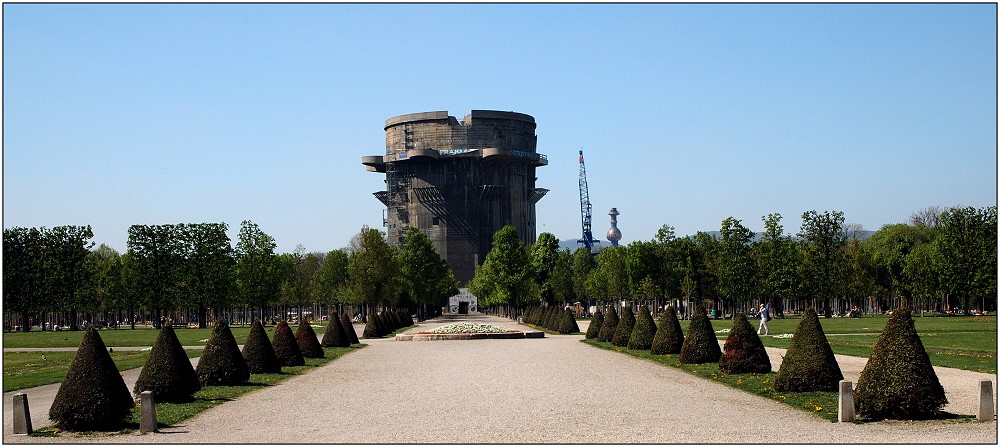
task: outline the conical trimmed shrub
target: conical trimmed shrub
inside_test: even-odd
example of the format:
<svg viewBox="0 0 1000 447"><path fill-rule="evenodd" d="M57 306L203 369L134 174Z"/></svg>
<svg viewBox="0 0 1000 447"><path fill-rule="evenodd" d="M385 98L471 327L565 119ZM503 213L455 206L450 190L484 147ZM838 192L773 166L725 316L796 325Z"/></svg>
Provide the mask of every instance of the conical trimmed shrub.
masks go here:
<svg viewBox="0 0 1000 447"><path fill-rule="evenodd" d="M545 326L548 329L558 331L559 326L562 316L562 312L559 307L553 305L548 308L548 315Z"/></svg>
<svg viewBox="0 0 1000 447"><path fill-rule="evenodd" d="M376 326L378 331L378 336L383 337L391 332L389 329L389 326L383 313L384 312L378 312L373 315L375 319Z"/></svg>
<svg viewBox="0 0 1000 447"><path fill-rule="evenodd" d="M704 306L699 305L696 309L689 324L688 331L681 348L680 357L680 363L689 364L697 364L718 362L722 353L711 322L707 316Z"/></svg>
<svg viewBox="0 0 1000 447"><path fill-rule="evenodd" d="M575 333L580 331L579 327L573 314L572 310L566 309L562 312L562 316L558 332L565 334L570 334Z"/></svg>
<svg viewBox="0 0 1000 447"><path fill-rule="evenodd" d="M743 313L738 313L734 318L733 325L723 347L723 354L719 361L719 371L728 374L735 374L754 373L765 374L771 372L771 362L758 334L752 327Z"/></svg>
<svg viewBox="0 0 1000 447"><path fill-rule="evenodd" d="M321 344L324 347L350 347L351 341L344 328L340 318L336 312L334 312L330 315L327 328L326 329Z"/></svg>
<svg viewBox="0 0 1000 447"><path fill-rule="evenodd" d="M611 306L606 314L598 337L599 341L606 342L610 342L614 336L619 322L618 314L614 306Z"/></svg>
<svg viewBox="0 0 1000 447"><path fill-rule="evenodd" d="M325 357L325 353L314 330L308 322L302 322L298 327L296 331L295 338L303 357L308 358L321 358Z"/></svg>
<svg viewBox="0 0 1000 447"><path fill-rule="evenodd" d="M283 320L277 324L272 344L275 352L281 366L299 366L305 364L304 358L293 333L288 325L287 321Z"/></svg>
<svg viewBox="0 0 1000 447"><path fill-rule="evenodd" d="M260 321L254 321L252 325L246 341L243 348L242 353L247 363L251 374L264 373L275 373L280 372L281 366L276 354L263 326Z"/></svg>
<svg viewBox="0 0 1000 447"><path fill-rule="evenodd" d="M651 348L653 339L656 331L656 326L647 306L640 306L640 310L635 320L635 324L628 341L627 348L635 350L648 350Z"/></svg>
<svg viewBox="0 0 1000 447"><path fill-rule="evenodd" d="M373 313L368 315L363 333L363 338L377 338L381 337L379 330L379 325L377 322L376 314Z"/></svg>
<svg viewBox="0 0 1000 447"><path fill-rule="evenodd" d="M622 312L620 319L615 331L612 341L612 345L623 347L627 346L630 337L635 324L635 316L630 306L626 306Z"/></svg>
<svg viewBox="0 0 1000 447"><path fill-rule="evenodd" d="M798 392L815 391L837 391L843 376L819 321L816 311L812 308L807 308L804 312L801 320L798 325L775 378L774 389L779 392L790 391Z"/></svg>
<svg viewBox="0 0 1000 447"><path fill-rule="evenodd" d="M910 309L902 308L894 311L885 326L859 378L854 395L855 409L860 416L876 419L902 419L907 420L933 418L941 413L941 409L948 401L914 325Z"/></svg>
<svg viewBox="0 0 1000 447"><path fill-rule="evenodd" d="M249 379L250 375L249 367L239 348L237 343L227 323L224 320L217 322L198 362L196 370L201 386L221 385L226 386L243 384Z"/></svg>
<svg viewBox="0 0 1000 447"><path fill-rule="evenodd" d="M598 309L593 316L588 327L588 329L585 335L585 339L593 339L597 338L600 332L604 319L603 313Z"/></svg>
<svg viewBox="0 0 1000 447"><path fill-rule="evenodd" d="M63 381L60 385L49 412L49 418L60 429L78 431L101 430L116 430L122 428L129 416L134 405L134 400L100 336L94 328L90 327L86 331L80 345Z"/></svg>
<svg viewBox="0 0 1000 447"><path fill-rule="evenodd" d="M349 340L349 344L359 344L360 342L353 324L350 317L345 313L340 316L341 328L347 336Z"/></svg>
<svg viewBox="0 0 1000 447"><path fill-rule="evenodd" d="M154 402L186 402L192 400L192 395L201 388L198 377L192 364L177 337L172 326L168 324L160 329L149 355L133 388L134 394L138 395L144 391L153 391Z"/></svg>
<svg viewBox="0 0 1000 447"><path fill-rule="evenodd" d="M676 315L676 311L672 306L668 306L665 310L662 316L650 349L651 353L655 355L676 354L680 353L684 340L682 330Z"/></svg>

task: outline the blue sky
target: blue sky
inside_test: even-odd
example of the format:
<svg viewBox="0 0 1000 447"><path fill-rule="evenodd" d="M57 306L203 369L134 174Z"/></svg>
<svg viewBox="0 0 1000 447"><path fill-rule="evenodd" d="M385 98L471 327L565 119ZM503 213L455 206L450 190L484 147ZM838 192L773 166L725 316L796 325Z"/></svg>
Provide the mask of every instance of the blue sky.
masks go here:
<svg viewBox="0 0 1000 447"><path fill-rule="evenodd" d="M226 222L234 242L241 221L250 219L277 240L279 252L344 248L363 225L381 228L382 206L370 193L384 188L383 176L365 171L359 158L384 153L384 120L405 113L446 110L460 119L473 109L508 110L534 116L539 150L550 162L538 170L538 186L552 190L537 206L538 229L568 240L580 237L577 150L585 152L596 235L603 239L611 206L619 208L622 243L651 239L662 224L674 226L679 235L719 229L722 220L732 215L754 231L762 231L761 215L781 212L786 233L797 233L803 211L843 210L847 221L874 230L930 206L990 206L997 202L997 7L993 4L837 4L815 5L749 4L463 4L237 4L4 4L3 13L3 227L93 225L95 241L125 252L128 226L135 224Z"/></svg>

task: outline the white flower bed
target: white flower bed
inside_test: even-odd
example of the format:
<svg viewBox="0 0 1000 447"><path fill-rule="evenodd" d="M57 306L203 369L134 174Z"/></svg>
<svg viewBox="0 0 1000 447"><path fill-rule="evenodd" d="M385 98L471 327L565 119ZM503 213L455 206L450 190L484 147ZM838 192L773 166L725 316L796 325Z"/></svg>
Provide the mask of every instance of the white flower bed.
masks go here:
<svg viewBox="0 0 1000 447"><path fill-rule="evenodd" d="M471 333L496 333L519 332L516 330L508 329L480 323L459 322L443 326L430 331L420 332L427 334L448 334Z"/></svg>
<svg viewBox="0 0 1000 447"><path fill-rule="evenodd" d="M793 338L794 334L792 333L786 333L788 334L773 335L770 337L775 338Z"/></svg>

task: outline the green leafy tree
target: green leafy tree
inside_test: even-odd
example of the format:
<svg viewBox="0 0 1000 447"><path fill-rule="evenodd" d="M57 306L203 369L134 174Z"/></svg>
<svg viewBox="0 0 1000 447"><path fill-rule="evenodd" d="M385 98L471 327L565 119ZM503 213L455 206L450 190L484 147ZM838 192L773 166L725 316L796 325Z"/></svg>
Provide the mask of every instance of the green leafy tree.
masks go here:
<svg viewBox="0 0 1000 447"><path fill-rule="evenodd" d="M350 288L353 296L359 303L371 306L392 306L397 302L403 289L400 272L401 268L397 254L397 249L388 244L383 233L377 230L365 227L361 231L359 239L359 246L351 258L348 269L349 273Z"/></svg>
<svg viewBox="0 0 1000 447"><path fill-rule="evenodd" d="M199 328L207 328L207 309L224 307L231 304L236 285L232 274L235 263L230 239L226 233L228 226L224 223L205 223L176 226L181 245L182 267L185 301L198 309Z"/></svg>
<svg viewBox="0 0 1000 447"><path fill-rule="evenodd" d="M939 269L944 287L951 297L957 298L960 305L967 314L973 306L985 307L988 301L992 301L994 306L997 295L997 206L976 209L971 207L951 209L942 214L940 238L938 242L938 250L940 258Z"/></svg>
<svg viewBox="0 0 1000 447"><path fill-rule="evenodd" d="M348 275L349 257L345 250L339 249L328 252L324 257L319 270L315 278L315 293L320 303L331 305L347 303L349 300L349 279Z"/></svg>
<svg viewBox="0 0 1000 447"><path fill-rule="evenodd" d="M790 236L783 233L783 228L780 222L782 216L776 212L762 217L765 229L759 242L755 247L757 255L759 269L757 285L759 298L772 304L772 309L777 316L783 316L782 302L784 298L792 298L801 285L798 250L795 243Z"/></svg>
<svg viewBox="0 0 1000 447"><path fill-rule="evenodd" d="M496 232L493 238L492 247L483 264L477 267L475 276L469 286L470 292L479 298L479 306L507 306L509 313L512 308L531 303L533 297L537 296L537 287L534 287L530 270L528 253L513 226L507 225Z"/></svg>
<svg viewBox="0 0 1000 447"><path fill-rule="evenodd" d="M758 268L755 260L752 255L751 243L755 234L743 225L739 219L729 217L722 221L719 244L719 255L718 274L720 295L740 304L756 301L753 294L756 289L755 280Z"/></svg>
<svg viewBox="0 0 1000 447"><path fill-rule="evenodd" d="M30 330L29 314L43 309L47 304L47 296L45 272L41 253L44 243L42 229L17 227L3 230L3 299L5 309L20 314L20 329L26 332Z"/></svg>
<svg viewBox="0 0 1000 447"><path fill-rule="evenodd" d="M420 317L424 318L428 313L428 307L441 307L447 305L449 297L458 293L457 285L450 267L447 263L436 251L427 236L416 227L411 227L407 229L401 255L401 268L405 290L414 303L420 307Z"/></svg>
<svg viewBox="0 0 1000 447"><path fill-rule="evenodd" d="M938 416L942 408L948 401L918 334L908 307L895 310L887 322L859 378L854 397L855 406L859 415L870 418L909 419L926 419Z"/></svg>
<svg viewBox="0 0 1000 447"><path fill-rule="evenodd" d="M163 310L174 310L180 302L181 286L184 275L184 264L182 240L178 235L178 227L174 225L134 225L129 228L128 247L134 268L136 287L142 307L153 312L154 326L158 327Z"/></svg>
<svg viewBox="0 0 1000 447"><path fill-rule="evenodd" d="M576 297L580 300L585 301L589 303L590 298L587 288L587 280L591 271L596 265L593 256L586 248L581 247L573 251L571 263L572 286Z"/></svg>
<svg viewBox="0 0 1000 447"><path fill-rule="evenodd" d="M815 211L808 211L802 214L802 225L798 235L805 240L804 281L810 295L821 300L826 316L831 317L830 299L841 296L845 288L845 269L846 259L844 251L848 238L844 230L844 214L838 211L819 213Z"/></svg>
<svg viewBox="0 0 1000 447"><path fill-rule="evenodd" d="M274 251L276 244L273 238L262 231L259 226L248 220L242 222L235 250L236 260L235 272L236 287L242 304L252 308L261 309L274 303L277 299L281 289L281 272L277 257Z"/></svg>
<svg viewBox="0 0 1000 447"><path fill-rule="evenodd" d="M559 259L559 240L550 233L544 232L539 235L537 241L529 248L529 263L528 267L532 277L536 283L542 300L552 305L555 304L556 296L556 286L553 281L553 275Z"/></svg>

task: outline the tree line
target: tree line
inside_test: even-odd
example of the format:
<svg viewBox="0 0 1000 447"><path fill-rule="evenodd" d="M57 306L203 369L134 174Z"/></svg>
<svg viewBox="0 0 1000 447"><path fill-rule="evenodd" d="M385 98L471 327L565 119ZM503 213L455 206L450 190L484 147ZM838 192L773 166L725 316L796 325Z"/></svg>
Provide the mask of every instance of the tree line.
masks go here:
<svg viewBox="0 0 1000 447"><path fill-rule="evenodd" d="M246 323L259 319L309 318L305 309L312 307L315 319L334 310L343 314L346 306L363 315L386 308L408 308L420 318L437 313L458 290L450 267L435 251L427 237L415 228L411 228L402 247L390 247L381 231L364 227L348 248L322 253L308 253L300 246L292 253L275 254L275 240L250 221L242 222L235 247L225 232L229 229L225 223L134 225L129 228L128 249L124 254L104 245L94 248L91 226L63 226L51 228L9 228L3 234L4 329L28 330L35 324L46 330L46 323L75 330L84 322L115 326L126 321L133 329L137 321L150 321L156 327L167 319L206 327L208 322L221 318Z"/></svg>
<svg viewBox="0 0 1000 447"><path fill-rule="evenodd" d="M559 251L558 238L543 232L530 247L520 243L512 226L499 230L494 237L492 249L470 284L470 291L479 298L479 305L516 318L523 308L542 302L557 304L631 303L650 305L655 309L669 305L681 310L686 318L696 305L703 305L720 316L753 311L759 303L768 302L780 317L789 309L799 312L810 306L829 316L889 311L906 304L918 311L996 311L997 277L997 209L993 206L984 208L960 207L945 209L933 207L913 214L907 224L887 224L866 239L858 226L846 224L842 211L803 212L801 230L794 236L785 233L778 213L763 215L764 232L758 236L732 216L723 220L717 234L699 232L692 236L678 237L671 226L663 225L652 240L603 249L594 257L585 249Z"/></svg>

